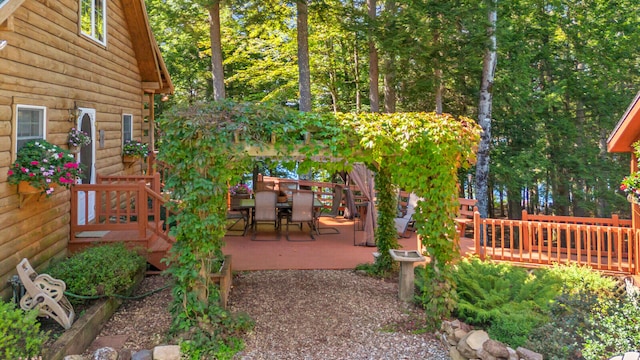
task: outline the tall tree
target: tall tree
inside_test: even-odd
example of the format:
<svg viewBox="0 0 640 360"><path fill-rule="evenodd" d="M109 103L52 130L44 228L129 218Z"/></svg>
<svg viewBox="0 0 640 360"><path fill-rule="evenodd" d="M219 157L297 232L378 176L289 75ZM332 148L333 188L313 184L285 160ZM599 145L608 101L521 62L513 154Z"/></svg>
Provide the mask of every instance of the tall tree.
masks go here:
<svg viewBox="0 0 640 360"><path fill-rule="evenodd" d="M384 108L386 113L394 113L396 110L396 93L395 88L396 84L395 55L396 50L394 46L385 49L384 64ZM385 41L390 37L395 38L395 23L396 19L397 5L395 0L386 0L385 5L385 12L387 16L385 28L387 30L385 34Z"/></svg>
<svg viewBox="0 0 640 360"><path fill-rule="evenodd" d="M307 0L297 0L297 32L298 52L297 50L298 60L299 88L300 97L299 98L299 110L306 112L311 111L311 95L310 72L309 56L308 33L308 9Z"/></svg>
<svg viewBox="0 0 640 360"><path fill-rule="evenodd" d="M209 23L211 43L211 54L212 76L214 100L218 101L225 98L225 90L224 77L223 60L221 40L220 23L220 0L212 0L210 4L207 7L209 15Z"/></svg>
<svg viewBox="0 0 640 360"><path fill-rule="evenodd" d="M488 184L489 174L489 164L490 156L489 152L491 141L491 124L492 94L497 58L496 21L497 23L497 4L498 0L489 0L488 17L488 25L487 30L488 42L483 61L483 68L478 111L478 123L483 130L477 154L476 177L476 194L478 201L478 206L481 216L485 219L488 215L488 197L489 188Z"/></svg>
<svg viewBox="0 0 640 360"><path fill-rule="evenodd" d="M376 17L376 0L367 0L368 13L370 25L369 28L369 88L370 110L372 112L379 112L379 82L378 78L379 76L378 53L374 38L374 32Z"/></svg>

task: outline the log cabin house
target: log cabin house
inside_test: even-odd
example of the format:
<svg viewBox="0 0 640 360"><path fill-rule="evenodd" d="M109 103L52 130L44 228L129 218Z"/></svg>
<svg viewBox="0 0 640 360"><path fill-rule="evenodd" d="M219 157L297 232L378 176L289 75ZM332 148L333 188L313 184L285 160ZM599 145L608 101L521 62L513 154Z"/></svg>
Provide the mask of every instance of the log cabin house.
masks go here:
<svg viewBox="0 0 640 360"><path fill-rule="evenodd" d="M0 297L6 299L12 294L8 281L16 272L16 266L22 258L27 258L35 268L43 269L51 260L67 256L71 232L74 201L92 206L95 198L78 199L73 189L57 188L51 197L26 197L18 193L17 186L7 182L7 171L16 157L18 147L27 140L41 138L66 149L69 130L73 127L80 128L91 135L92 144L82 147L76 158L87 168L81 184L94 184L99 176L140 174L147 168L142 160L130 165L123 163L122 147L125 140L134 139L153 144L153 112L154 94L172 94L173 85L151 30L143 0L0 0Z"/></svg>

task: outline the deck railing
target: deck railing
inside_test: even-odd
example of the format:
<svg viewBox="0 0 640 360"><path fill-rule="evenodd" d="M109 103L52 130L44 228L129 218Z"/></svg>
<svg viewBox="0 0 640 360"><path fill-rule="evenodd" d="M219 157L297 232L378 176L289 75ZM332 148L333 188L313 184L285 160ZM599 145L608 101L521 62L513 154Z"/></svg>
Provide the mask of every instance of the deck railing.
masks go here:
<svg viewBox="0 0 640 360"><path fill-rule="evenodd" d="M85 231L130 231L129 240L143 242L149 240L147 229L168 241L173 242L169 234L171 226L169 222L170 214L168 209L164 206L167 200L160 192L160 179L158 174L149 176L98 176L96 184L90 184L74 185L71 189L71 231L70 240L75 241L78 233ZM84 223L80 223L79 219L84 219ZM82 199L83 203L78 202Z"/></svg>
<svg viewBox="0 0 640 360"><path fill-rule="evenodd" d="M574 263L585 265L605 272L621 274L638 274L639 265L638 258L638 249L640 234L630 227L630 220L548 216L536 215L523 216L526 220L484 219L476 212L474 216L474 237L476 253L482 258L517 263L532 267L547 266L557 263L563 264Z"/></svg>

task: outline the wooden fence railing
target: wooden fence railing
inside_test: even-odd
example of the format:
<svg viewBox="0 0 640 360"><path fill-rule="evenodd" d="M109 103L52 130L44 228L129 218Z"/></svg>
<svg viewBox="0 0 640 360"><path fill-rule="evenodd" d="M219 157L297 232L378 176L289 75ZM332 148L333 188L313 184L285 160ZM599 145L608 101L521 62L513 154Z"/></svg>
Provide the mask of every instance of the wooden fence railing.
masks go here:
<svg viewBox="0 0 640 360"><path fill-rule="evenodd" d="M484 219L476 212L474 216L474 237L476 252L481 258L517 263L532 267L571 263L586 265L605 272L624 274L638 274L640 264L638 249L640 234L630 227L630 221L617 219L588 218L533 215L523 216L526 220Z"/></svg>
<svg viewBox="0 0 640 360"><path fill-rule="evenodd" d="M143 241L148 240L147 230L150 230L157 235L168 241L173 242L169 234L172 225L168 222L170 215L168 210L164 205L167 200L161 193L160 178L158 174L147 176L97 176L97 184L88 184L76 185L71 188L71 231L70 240L75 242L77 233L84 231L134 231L138 233L132 241ZM84 223L79 223L79 219L84 219Z"/></svg>

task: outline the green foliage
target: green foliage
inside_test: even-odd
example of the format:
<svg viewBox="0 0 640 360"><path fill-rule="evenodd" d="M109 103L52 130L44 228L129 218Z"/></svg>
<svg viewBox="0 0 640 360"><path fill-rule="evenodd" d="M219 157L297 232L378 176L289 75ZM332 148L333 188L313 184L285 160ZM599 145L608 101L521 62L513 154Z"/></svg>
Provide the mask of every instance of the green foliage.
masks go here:
<svg viewBox="0 0 640 360"><path fill-rule="evenodd" d="M76 181L82 173L81 165L75 161L75 157L67 151L58 146L41 139L29 141L22 146L18 152L16 160L7 172L9 184L17 184L22 181L26 181L36 188L42 189L49 196L54 190L52 186L56 184L68 187Z"/></svg>
<svg viewBox="0 0 640 360"><path fill-rule="evenodd" d="M592 307L603 299L612 297L615 281L587 267L576 265L557 265L549 269L539 269L532 271L504 264L481 261L476 257L464 259L456 265L454 276L459 300L455 313L463 321L487 328L490 336L513 347L529 344L532 349L542 352L546 358L567 359L579 352L582 342L582 336L576 333L576 329L590 329L594 324L589 320Z"/></svg>
<svg viewBox="0 0 640 360"><path fill-rule="evenodd" d="M374 264L375 272L378 276L383 276L390 271L397 270L399 265L393 260L389 252L390 249L399 249L400 247L397 238L397 233L394 223L395 211L397 207L397 200L391 178L391 169L381 166L375 179L375 185L377 192L377 208L378 214L375 235L377 250L380 255L376 259Z"/></svg>
<svg viewBox="0 0 640 360"><path fill-rule="evenodd" d="M636 297L629 296L621 300L610 299L594 309L593 314L589 321L591 326L582 331L585 341L583 352L584 359L591 360L606 359L617 354L622 354L629 351L637 351L640 347L640 307L639 303L640 299Z"/></svg>
<svg viewBox="0 0 640 360"><path fill-rule="evenodd" d="M65 281L68 292L78 295L90 296L123 294L134 285L135 276L146 268L146 259L133 251L128 249L121 243L93 246L51 266L44 271L53 277ZM71 296L70 302L78 303L83 301Z"/></svg>
<svg viewBox="0 0 640 360"><path fill-rule="evenodd" d="M345 128L353 128L362 148L366 151L365 161L376 167L380 173L389 173L392 183L429 201L419 201L414 215L418 234L426 254L431 259L426 270L420 274L429 285L424 287L420 301L426 309L427 321L435 328L442 319L448 317L455 304L455 290L451 279L450 264L460 254L455 244L456 233L454 220L457 209L457 172L459 168L469 166L475 159L474 151L479 141L479 126L469 119L431 113L368 114L336 114ZM396 213L395 205L379 207L379 217L392 219ZM391 244L393 240L376 238L379 244ZM396 237L395 232L381 235ZM394 204L390 201L384 204Z"/></svg>
<svg viewBox="0 0 640 360"><path fill-rule="evenodd" d="M581 334L588 329L593 329L593 325L590 321L592 309L598 305L598 294L581 289L569 292L570 288L565 288L563 292L551 305L549 311L549 321L535 328L531 333L525 347L532 349L542 354L545 359L556 360L576 360L583 359L581 353L585 341Z"/></svg>
<svg viewBox="0 0 640 360"><path fill-rule="evenodd" d="M25 312L20 309L13 303L7 303L0 301L0 358L5 359L32 358L40 355L42 347L48 336L40 330L40 324L36 318L38 313L37 309Z"/></svg>
<svg viewBox="0 0 640 360"><path fill-rule="evenodd" d="M497 263L483 262L476 258L462 260L456 267L454 277L459 298L456 314L460 319L471 324L486 327L491 336L514 347L523 345L534 327L546 321L550 303L558 293L561 285L557 278L548 276L543 272L530 273L525 269Z"/></svg>

